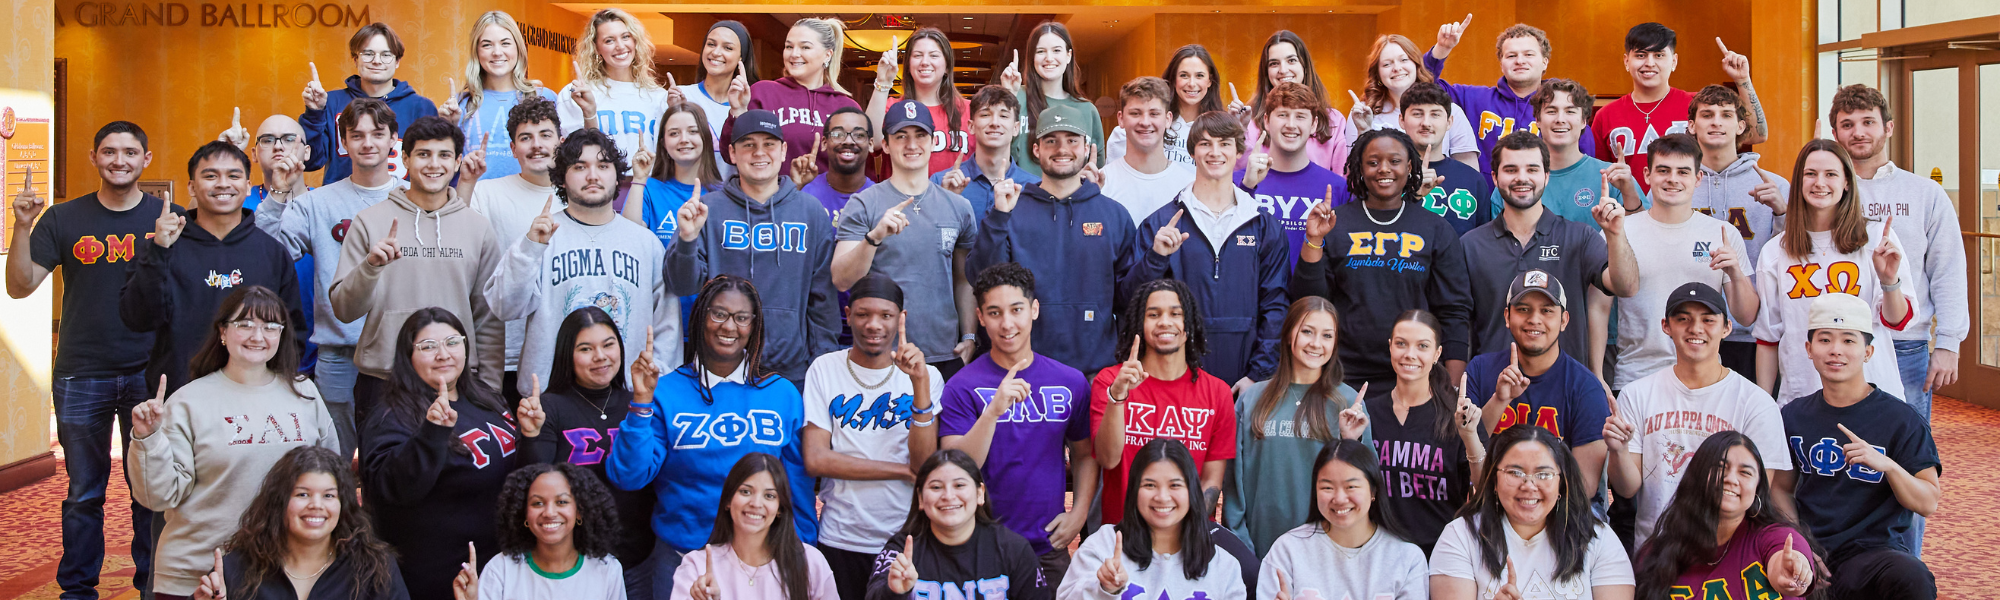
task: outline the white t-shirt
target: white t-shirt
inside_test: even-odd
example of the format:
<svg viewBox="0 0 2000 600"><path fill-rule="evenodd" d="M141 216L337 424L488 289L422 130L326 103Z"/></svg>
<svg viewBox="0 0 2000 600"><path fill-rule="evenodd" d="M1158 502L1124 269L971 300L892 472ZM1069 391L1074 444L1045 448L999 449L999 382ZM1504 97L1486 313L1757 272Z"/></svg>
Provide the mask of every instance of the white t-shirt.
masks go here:
<svg viewBox="0 0 2000 600"><path fill-rule="evenodd" d="M878 461L907 464L909 427L914 403L912 379L893 365L885 369L868 369L848 361L849 348L818 356L809 368L804 381L804 410L807 423L830 433L833 452ZM914 488L911 483L895 480L864 481L823 478L818 497L822 502L819 543L849 552L880 553L886 540L904 526ZM927 367L931 407L940 407L944 381L935 367ZM866 388L862 382L878 386Z"/></svg>
<svg viewBox="0 0 2000 600"><path fill-rule="evenodd" d="M581 600L624 600L626 596L622 567L613 557L580 557L577 566L566 573L544 573L534 566L527 555L500 554L489 560L481 571L479 585L479 600L539 600L548 599Z"/></svg>
<svg viewBox="0 0 2000 600"><path fill-rule="evenodd" d="M1680 286L1694 282L1705 283L1724 293L1727 279L1723 271L1709 268L1710 250L1718 243L1729 244L1747 274L1756 268L1749 261L1740 232L1720 220L1698 213L1678 224L1660 223L1647 211L1626 218L1625 230L1639 267L1640 287L1636 295L1618 300L1617 367L1611 386L1615 390L1622 390L1632 382L1671 366L1675 360L1675 346L1660 327L1669 295Z"/></svg>
<svg viewBox="0 0 2000 600"><path fill-rule="evenodd" d="M1167 168L1156 174L1147 174L1139 172L1123 160L1108 161L1102 169L1104 174L1103 195L1116 201L1130 212L1135 225L1142 222L1154 212L1171 201L1183 190L1193 183L1196 175L1194 167L1190 164L1169 161Z"/></svg>
<svg viewBox="0 0 2000 600"><path fill-rule="evenodd" d="M504 248L524 238L533 220L539 215L543 205L555 191L554 186L538 186L527 181L518 174L481 181L473 191L470 201L471 208L491 222L493 231ZM505 366L509 371L517 370L527 319L506 320ZM566 205L559 198L549 206L551 211L561 211Z"/></svg>
<svg viewBox="0 0 2000 600"><path fill-rule="evenodd" d="M561 133L565 136L584 127L585 116L571 93L579 85L588 85L594 96L598 129L611 137L629 162L631 157L640 149L651 150L656 146L659 121L667 107L667 91L660 87L641 87L633 83L605 79L597 84L589 84L579 80L566 85L558 94L558 113Z"/></svg>
<svg viewBox="0 0 2000 600"><path fill-rule="evenodd" d="M1582 572L1568 580L1557 581L1552 578L1558 569L1558 559L1546 529L1530 540L1521 539L1512 526L1501 525L1506 537L1507 555L1516 570L1516 587L1524 600L1588 600L1593 598L1592 587L1635 584L1633 569L1619 539L1607 524L1598 523L1586 553ZM1505 573L1496 578L1486 567L1478 540L1463 517L1454 520L1442 531L1430 559L1430 574L1474 581L1478 598L1492 598L1507 579Z"/></svg>
<svg viewBox="0 0 2000 600"><path fill-rule="evenodd" d="M715 163L725 181L735 173L734 167L723 159L722 152L725 145L721 139L723 126L730 114L730 106L727 102L713 98L700 83L693 83L675 87L688 102L701 108L706 119L710 134L714 137L711 147L715 149Z"/></svg>
<svg viewBox="0 0 2000 600"><path fill-rule="evenodd" d="M1675 494L1692 456L1710 434L1728 430L1743 432L1753 441L1768 470L1792 470L1791 454L1786 443L1784 424L1776 403L1750 380L1730 370L1722 381L1697 390L1688 388L1669 367L1630 383L1617 398L1621 416L1638 428L1635 436L1627 445L1627 451L1639 454L1643 480L1637 498L1636 542L1642 545L1650 536L1655 524Z"/></svg>
<svg viewBox="0 0 2000 600"><path fill-rule="evenodd" d="M1882 221L1868 222L1869 241L1854 253L1840 253L1828 232L1812 232L1812 253L1803 261L1791 257L1784 249L1785 232L1771 238L1759 258L1756 278L1760 304L1759 316L1753 326L1753 334L1760 344L1776 344L1779 350L1780 384L1776 398L1780 405L1822 389L1818 373L1805 348L1809 333L1805 327L1811 302L1829 289L1856 295L1876 308L1877 319L1874 325L1873 355L1864 366L1865 379L1886 393L1907 401L1891 335L1898 330L1883 322L1888 311L1881 304L1882 293L1871 257L1885 235ZM1916 310L1913 295L1902 295L1909 304L1909 315L1899 327L1914 326ZM1910 284L1911 261L1904 259L1899 267L1899 282ZM1899 248L1904 243L1891 232L1886 232Z"/></svg>

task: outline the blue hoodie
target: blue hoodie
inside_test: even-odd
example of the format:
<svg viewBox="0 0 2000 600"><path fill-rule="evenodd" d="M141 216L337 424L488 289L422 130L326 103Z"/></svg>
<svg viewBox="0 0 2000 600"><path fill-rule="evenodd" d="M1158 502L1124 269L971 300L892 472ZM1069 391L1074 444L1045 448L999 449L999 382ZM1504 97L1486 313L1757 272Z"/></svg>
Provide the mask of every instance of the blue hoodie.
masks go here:
<svg viewBox="0 0 2000 600"><path fill-rule="evenodd" d="M676 238L668 247L664 273L667 293L682 296L699 294L704 283L718 274L743 276L754 284L762 304L766 332L763 363L793 382L802 382L810 363L818 355L836 350L841 319L830 274L834 228L818 200L798 190L787 176L779 178L779 190L766 203L753 200L741 188L740 179L732 179L721 191L708 193L701 200L710 208L702 233L693 243Z"/></svg>
<svg viewBox="0 0 2000 600"><path fill-rule="evenodd" d="M346 179L352 172L350 160L340 142L336 127L337 116L354 99L368 96L360 87L359 75L351 75L345 81L346 88L328 91L325 109L320 110L306 109L297 120L305 133L305 143L312 150L304 168L308 171L325 169L322 186ZM393 80L393 87L387 95L381 98L395 114L397 125L395 129L399 140L410 124L420 117L437 115L436 105L429 99L418 95L410 85L401 80ZM407 179L406 170L395 166L401 160L400 147L391 150L392 173L399 178Z"/></svg>
<svg viewBox="0 0 2000 600"><path fill-rule="evenodd" d="M652 487L658 500L652 519L653 534L683 554L705 545L714 526L723 484L738 460L751 453L760 452L779 457L786 467L797 534L806 545L817 543L818 527L814 479L806 472L798 432L804 426L803 404L798 389L781 378L768 376L751 386L724 380L707 389L699 380L699 363L690 362L660 378L651 399L635 398L613 442L611 452L604 464L608 479L621 490L636 491Z"/></svg>
<svg viewBox="0 0 2000 600"><path fill-rule="evenodd" d="M1117 363L1114 320L1120 301L1118 278L1136 250L1132 237L1134 226L1127 208L1103 194L1097 184L1086 181L1068 198L1057 199L1038 184L1025 186L1013 211L990 210L980 225L967 265L972 278L989 266L1016 261L1035 274L1040 312L1031 336L1035 351L1088 374Z"/></svg>
<svg viewBox="0 0 2000 600"><path fill-rule="evenodd" d="M1208 353L1201 358L1200 367L1227 384L1234 384L1243 376L1259 382L1271 378L1277 363L1277 346L1288 307L1287 289L1292 273L1292 256L1286 232L1276 215L1258 210L1250 220L1235 228L1218 249L1184 213L1176 227L1190 236L1172 256L1162 256L1150 249L1154 236L1181 211L1206 210L1189 204L1194 198L1186 191L1142 221L1132 241L1135 249L1131 263L1120 280L1121 295L1129 299L1143 283L1162 278L1178 279L1187 285L1203 318ZM1247 192L1238 194L1240 203L1249 197Z"/></svg>

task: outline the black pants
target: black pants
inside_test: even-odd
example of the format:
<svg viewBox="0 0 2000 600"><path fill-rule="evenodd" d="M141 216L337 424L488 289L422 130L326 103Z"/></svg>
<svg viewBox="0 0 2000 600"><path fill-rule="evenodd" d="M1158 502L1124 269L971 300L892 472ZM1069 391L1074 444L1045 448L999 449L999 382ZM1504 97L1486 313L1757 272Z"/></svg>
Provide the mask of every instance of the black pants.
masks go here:
<svg viewBox="0 0 2000 600"><path fill-rule="evenodd" d="M1934 600L1937 596L1934 575L1922 561L1907 553L1886 548L1881 548L1856 554L1837 563L1828 562L1832 573L1827 597L1834 600L1861 599Z"/></svg>
<svg viewBox="0 0 2000 600"><path fill-rule="evenodd" d="M518 390L518 371L504 371L502 386L500 393L506 405L510 411L516 410L522 397Z"/></svg>
<svg viewBox="0 0 2000 600"><path fill-rule="evenodd" d="M839 549L823 544L816 545L827 561L836 584L838 598L842 600L864 600L869 579L872 575L876 555Z"/></svg>
<svg viewBox="0 0 2000 600"><path fill-rule="evenodd" d="M1612 491L1613 500L1608 510L1609 524L1622 543L1629 557L1636 557L1636 500L1620 495Z"/></svg>
<svg viewBox="0 0 2000 600"><path fill-rule="evenodd" d="M389 387L387 381L364 373L357 373L353 391L356 413L357 430L365 429L367 423L379 409L382 398L388 391Z"/></svg>
<svg viewBox="0 0 2000 600"><path fill-rule="evenodd" d="M953 358L947 360L929 363L933 367L938 369L941 381L931 382L933 393L936 393L946 381L948 381L960 370L965 366L964 362L957 358Z"/></svg>
<svg viewBox="0 0 2000 600"><path fill-rule="evenodd" d="M1756 382L1755 361L1757 344L1753 342L1737 342L1723 341L1719 347L1719 355L1724 366L1736 372L1752 382Z"/></svg>

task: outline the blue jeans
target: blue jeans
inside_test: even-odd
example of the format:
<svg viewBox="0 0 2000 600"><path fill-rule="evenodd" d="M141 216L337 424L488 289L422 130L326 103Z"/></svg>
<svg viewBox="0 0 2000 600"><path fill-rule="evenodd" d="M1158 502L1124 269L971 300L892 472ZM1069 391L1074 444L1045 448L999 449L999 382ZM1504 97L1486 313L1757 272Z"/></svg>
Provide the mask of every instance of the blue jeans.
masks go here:
<svg viewBox="0 0 2000 600"><path fill-rule="evenodd" d="M1922 340L1894 340L1901 379L1905 388L1906 402L1919 413L1927 425L1931 422L1932 404L1932 394L1924 390L1927 380L1931 359L1929 342ZM1920 515L1913 515L1912 525L1905 535L1911 554L1920 558L1923 534L1925 530L1925 518Z"/></svg>
<svg viewBox="0 0 2000 600"><path fill-rule="evenodd" d="M685 555L677 550L663 540L657 540L652 554L649 558L653 571L653 600L670 600L674 587L674 577Z"/></svg>
<svg viewBox="0 0 2000 600"><path fill-rule="evenodd" d="M315 368L315 383L335 423L342 457L349 458L353 456L358 444L353 389L358 372L353 363L354 346L337 346L326 345L318 347L318 358Z"/></svg>
<svg viewBox="0 0 2000 600"><path fill-rule="evenodd" d="M53 404L69 487L61 510L63 551L56 576L64 600L95 600L105 552L103 508L111 465L111 433L114 420L123 435L122 442L129 458L130 430L130 409L148 398L144 375L137 373L122 376L85 378L58 378L53 385ZM134 586L146 590L151 572L153 512L133 501L131 555L135 564Z"/></svg>

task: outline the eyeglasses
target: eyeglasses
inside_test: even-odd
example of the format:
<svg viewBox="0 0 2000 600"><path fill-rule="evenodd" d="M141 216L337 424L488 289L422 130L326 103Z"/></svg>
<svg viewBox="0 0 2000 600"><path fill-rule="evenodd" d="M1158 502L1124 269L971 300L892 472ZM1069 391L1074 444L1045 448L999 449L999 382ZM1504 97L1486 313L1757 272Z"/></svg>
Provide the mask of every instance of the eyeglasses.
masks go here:
<svg viewBox="0 0 2000 600"><path fill-rule="evenodd" d="M707 311L707 316L710 321L716 323L722 323L733 319L736 325L741 326L748 326L756 316L755 313L748 312L736 313L732 313L722 309L716 308L712 308Z"/></svg>
<svg viewBox="0 0 2000 600"><path fill-rule="evenodd" d="M260 331L266 334L276 335L281 333L286 327L283 323L269 322L253 319L244 319L230 322L226 324L232 332L245 335Z"/></svg>
<svg viewBox="0 0 2000 600"><path fill-rule="evenodd" d="M1538 471L1533 473L1528 473L1518 469L1509 468L1501 470L1501 474L1505 475L1517 483L1533 479L1536 483L1547 482L1560 476L1559 472L1551 470Z"/></svg>
<svg viewBox="0 0 2000 600"><path fill-rule="evenodd" d="M362 62L393 62L398 59L392 51L360 51L355 56Z"/></svg>
<svg viewBox="0 0 2000 600"><path fill-rule="evenodd" d="M825 137L830 141L834 142L859 141L867 141L871 136L868 131L861 129L835 129L827 132Z"/></svg>
<svg viewBox="0 0 2000 600"><path fill-rule="evenodd" d="M269 145L281 142L289 144L301 142L302 137L297 134L285 134L281 135L265 134L257 137L256 142L260 145Z"/></svg>
<svg viewBox="0 0 2000 600"><path fill-rule="evenodd" d="M458 335L454 335L441 340L431 339L417 340L414 345L416 350L423 353L436 354L442 348L458 349L465 345L466 337Z"/></svg>

